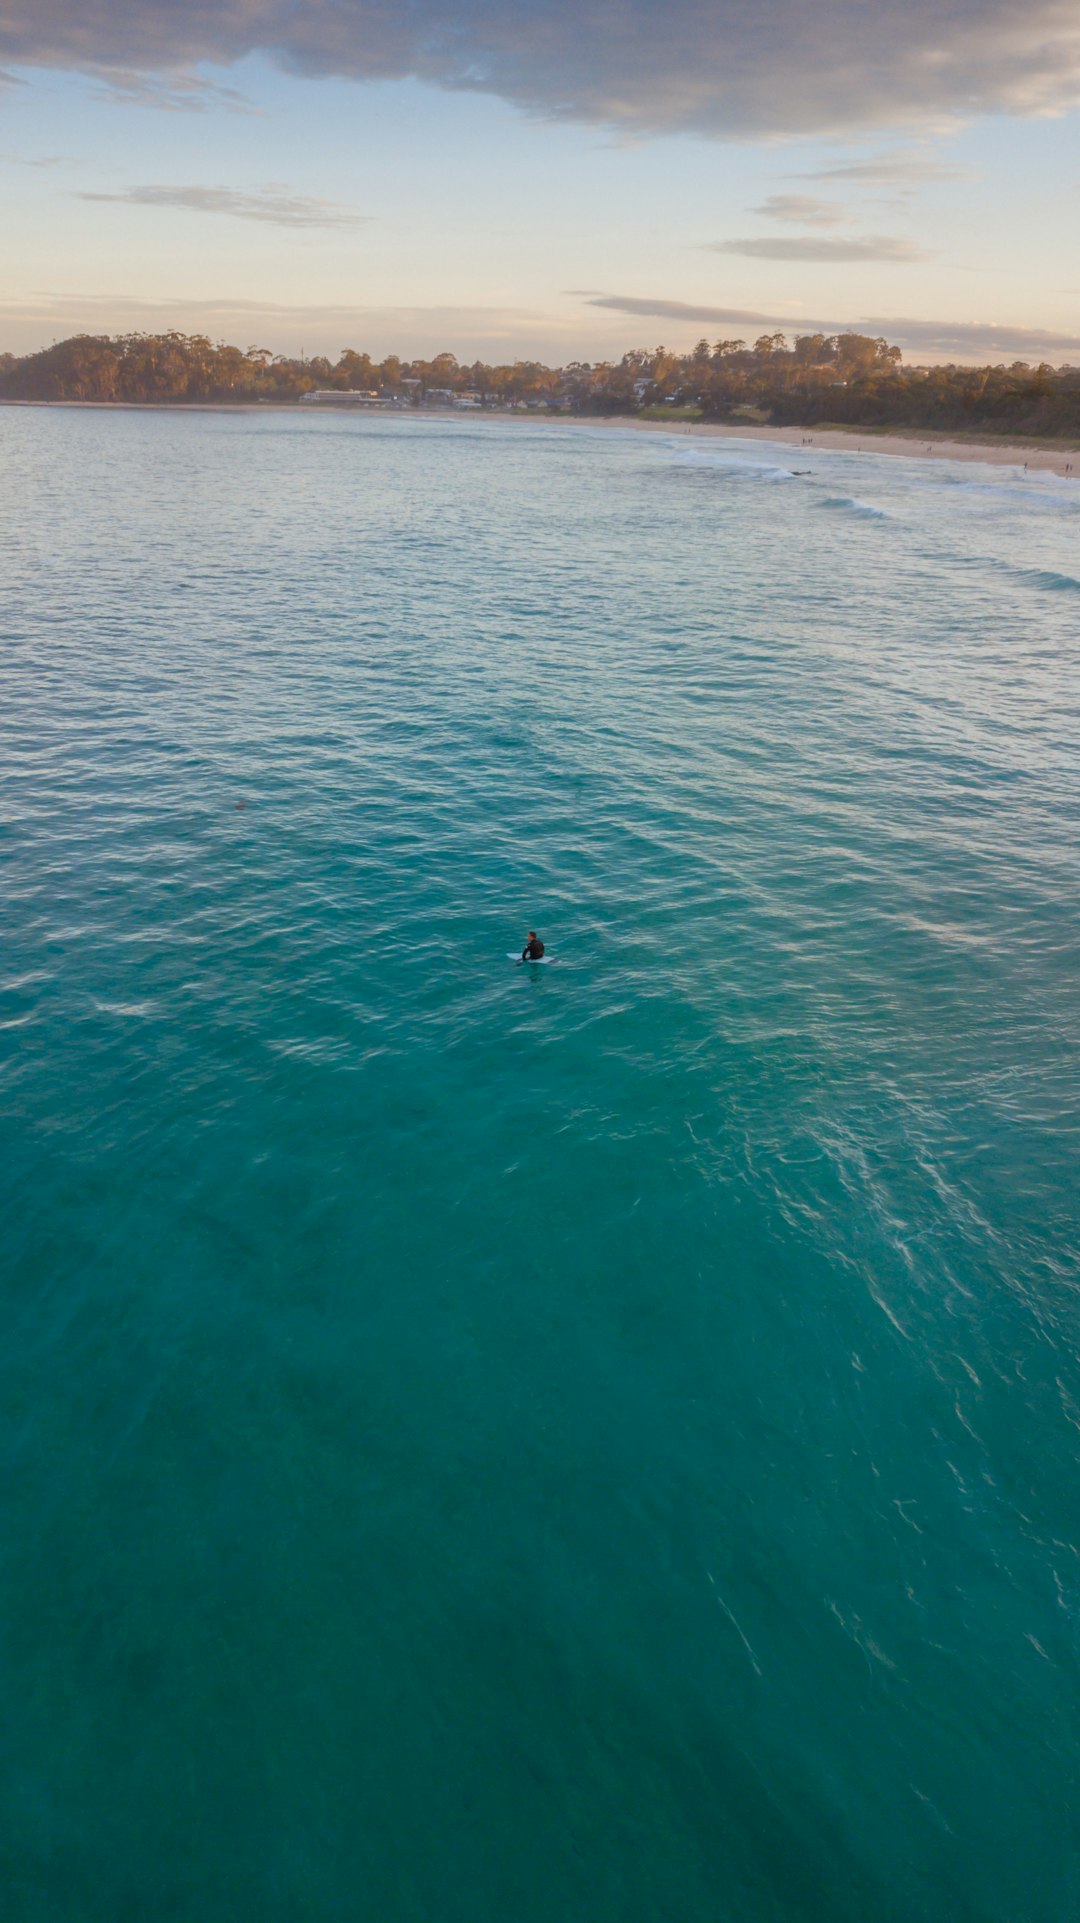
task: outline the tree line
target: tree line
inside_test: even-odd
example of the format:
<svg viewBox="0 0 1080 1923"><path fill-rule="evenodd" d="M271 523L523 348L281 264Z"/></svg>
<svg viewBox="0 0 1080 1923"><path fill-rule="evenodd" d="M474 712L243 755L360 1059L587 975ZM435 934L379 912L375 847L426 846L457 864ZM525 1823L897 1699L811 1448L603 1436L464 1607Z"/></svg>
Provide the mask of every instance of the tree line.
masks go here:
<svg viewBox="0 0 1080 1923"><path fill-rule="evenodd" d="M752 345L740 339L703 340L683 355L662 347L628 352L618 361L578 362L555 369L531 360L506 364L460 363L452 353L406 361L392 354L379 361L348 348L336 360L285 356L255 345L246 349L174 331L162 334L79 335L22 357L0 353L0 401L168 403L293 403L317 389L357 394L400 406L457 398L482 407L523 407L586 414L671 414L722 422L758 420L809 427L831 424L938 432L992 432L1030 436L1080 436L1080 369L1019 361L977 368L954 365L904 368L900 349L881 338L852 333L760 336Z"/></svg>

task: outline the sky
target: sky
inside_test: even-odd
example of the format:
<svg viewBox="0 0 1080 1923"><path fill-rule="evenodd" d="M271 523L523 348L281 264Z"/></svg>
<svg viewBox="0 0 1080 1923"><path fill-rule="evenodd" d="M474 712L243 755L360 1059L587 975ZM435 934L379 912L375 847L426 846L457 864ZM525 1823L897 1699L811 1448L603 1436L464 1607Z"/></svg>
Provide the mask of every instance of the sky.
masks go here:
<svg viewBox="0 0 1080 1923"><path fill-rule="evenodd" d="M231 0L6 0L0 20L0 351L28 352L72 333L179 328L279 352L336 355L346 346L382 355L596 361L639 347L855 327L900 344L907 362L1044 360L1080 364L1080 7L1067 0L813 0Z"/></svg>

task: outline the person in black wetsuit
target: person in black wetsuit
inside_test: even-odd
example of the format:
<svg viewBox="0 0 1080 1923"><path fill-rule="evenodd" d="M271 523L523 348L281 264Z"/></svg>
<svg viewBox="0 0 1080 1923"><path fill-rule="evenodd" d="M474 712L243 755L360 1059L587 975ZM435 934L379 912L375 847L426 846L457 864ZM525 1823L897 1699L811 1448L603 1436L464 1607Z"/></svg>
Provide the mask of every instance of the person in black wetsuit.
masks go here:
<svg viewBox="0 0 1080 1923"><path fill-rule="evenodd" d="M537 961L543 958L545 950L544 943L540 940L535 931L529 931L525 947L521 957L521 961Z"/></svg>

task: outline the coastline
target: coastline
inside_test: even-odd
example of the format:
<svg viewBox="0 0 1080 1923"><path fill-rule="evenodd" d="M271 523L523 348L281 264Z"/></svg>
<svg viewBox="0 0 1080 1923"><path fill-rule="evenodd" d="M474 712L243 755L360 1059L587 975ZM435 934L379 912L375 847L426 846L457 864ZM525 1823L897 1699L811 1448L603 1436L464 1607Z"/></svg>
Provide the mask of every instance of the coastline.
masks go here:
<svg viewBox="0 0 1080 1923"><path fill-rule="evenodd" d="M1080 443L950 436L889 429L784 426L651 420L629 415L564 415L491 408L469 414L468 419L490 419L660 433L712 439L755 440L793 447L855 454L878 453L895 457L983 464L1047 472L1080 482ZM208 412L230 414L298 413L297 403L200 401L174 402L2 400L0 407L27 408L66 408L110 412ZM397 411L394 418L459 419L466 417L448 408L410 408ZM319 411L338 413L332 406Z"/></svg>

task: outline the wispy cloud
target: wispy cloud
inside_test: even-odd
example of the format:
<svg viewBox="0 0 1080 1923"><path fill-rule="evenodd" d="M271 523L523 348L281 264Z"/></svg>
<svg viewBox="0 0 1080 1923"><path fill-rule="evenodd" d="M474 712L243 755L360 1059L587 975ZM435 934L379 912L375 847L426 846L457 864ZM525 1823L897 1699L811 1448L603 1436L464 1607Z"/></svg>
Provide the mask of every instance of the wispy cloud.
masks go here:
<svg viewBox="0 0 1080 1923"><path fill-rule="evenodd" d="M111 67L94 75L100 82L100 96L111 104L142 107L171 113L200 114L215 109L246 115L261 115L262 110L253 104L241 91L194 72L172 71L163 76Z"/></svg>
<svg viewBox="0 0 1080 1923"><path fill-rule="evenodd" d="M764 202L749 211L774 221L823 228L849 224L853 218L840 203L807 195L779 193L768 196Z"/></svg>
<svg viewBox="0 0 1080 1923"><path fill-rule="evenodd" d="M9 165L14 165L37 169L50 169L68 163L70 156L48 156L38 157L21 155L9 152L0 153L0 162Z"/></svg>
<svg viewBox="0 0 1080 1923"><path fill-rule="evenodd" d="M178 209L189 212L220 215L289 228L355 228L367 223L370 218L342 204L292 192L283 186L271 184L259 189L243 190L217 186L139 185L117 193L84 190L73 196L83 201L117 203L142 207Z"/></svg>
<svg viewBox="0 0 1080 1923"><path fill-rule="evenodd" d="M799 178L815 181L839 181L892 187L915 186L925 183L966 180L977 178L973 170L903 149L895 149L858 161L846 162L802 173Z"/></svg>
<svg viewBox="0 0 1080 1923"><path fill-rule="evenodd" d="M204 0L188 5L168 0L5 0L0 52L11 65L43 65L109 76L122 98L133 74L163 76L167 93L156 102L177 111L186 86L171 77L265 53L294 72L369 80L414 77L441 87L489 92L542 116L608 125L630 135L689 130L712 136L844 134L907 123L938 126L954 116L993 112L1040 114L1068 109L1080 100L1080 15L1067 0L909 0L808 7L803 0L755 0L755 5L672 0L535 0L513 8L487 0L411 0L408 6L380 0Z"/></svg>
<svg viewBox="0 0 1080 1923"><path fill-rule="evenodd" d="M723 255L777 261L811 263L853 263L870 261L900 263L913 263L930 257L912 241L894 236L864 236L856 238L834 238L792 237L731 239L710 244L710 251Z"/></svg>

